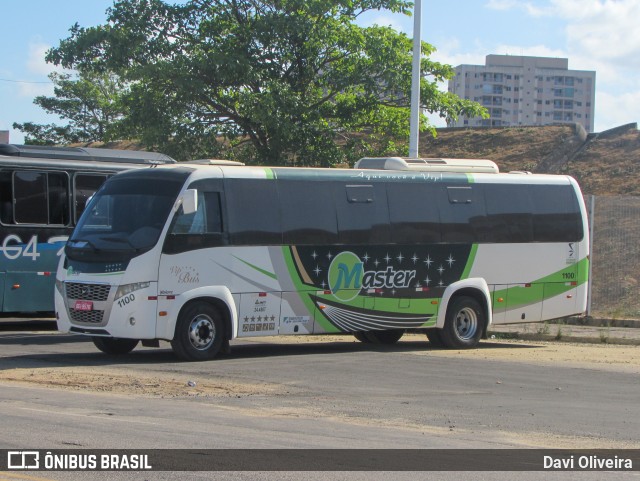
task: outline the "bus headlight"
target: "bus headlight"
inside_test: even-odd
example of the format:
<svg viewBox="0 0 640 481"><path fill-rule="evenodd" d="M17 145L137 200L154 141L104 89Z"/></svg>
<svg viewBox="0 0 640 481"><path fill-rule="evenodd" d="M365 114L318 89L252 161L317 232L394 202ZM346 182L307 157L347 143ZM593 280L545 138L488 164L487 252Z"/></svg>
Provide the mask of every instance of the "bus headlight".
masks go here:
<svg viewBox="0 0 640 481"><path fill-rule="evenodd" d="M116 292L114 300L116 300L131 293L141 289L144 289L150 286L150 282L139 282L137 283L128 284L119 286Z"/></svg>

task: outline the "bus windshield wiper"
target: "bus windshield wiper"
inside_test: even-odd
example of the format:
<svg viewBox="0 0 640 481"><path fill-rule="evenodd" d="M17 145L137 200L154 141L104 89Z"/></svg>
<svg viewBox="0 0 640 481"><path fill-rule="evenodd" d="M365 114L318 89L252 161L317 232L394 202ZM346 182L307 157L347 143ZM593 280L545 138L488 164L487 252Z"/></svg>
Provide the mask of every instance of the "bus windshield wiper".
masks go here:
<svg viewBox="0 0 640 481"><path fill-rule="evenodd" d="M140 252L140 249L136 247L126 238L105 237L100 237L99 239L115 243L126 243L130 247L136 252Z"/></svg>
<svg viewBox="0 0 640 481"><path fill-rule="evenodd" d="M100 248L96 247L94 243L87 239L70 239L68 242L69 245L70 243L72 248L81 248L85 246L79 246L77 247L73 245L79 243L84 243L90 247L94 252L100 252Z"/></svg>

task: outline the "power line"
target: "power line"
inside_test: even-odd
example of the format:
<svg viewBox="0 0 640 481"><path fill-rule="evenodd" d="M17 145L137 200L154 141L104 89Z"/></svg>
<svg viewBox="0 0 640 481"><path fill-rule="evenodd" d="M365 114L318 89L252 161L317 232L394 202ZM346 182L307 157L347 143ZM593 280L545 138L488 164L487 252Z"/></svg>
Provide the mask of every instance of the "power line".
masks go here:
<svg viewBox="0 0 640 481"><path fill-rule="evenodd" d="M54 82L49 81L32 81L16 80L0 78L0 81L6 82L17 83L36 84L50 84Z"/></svg>

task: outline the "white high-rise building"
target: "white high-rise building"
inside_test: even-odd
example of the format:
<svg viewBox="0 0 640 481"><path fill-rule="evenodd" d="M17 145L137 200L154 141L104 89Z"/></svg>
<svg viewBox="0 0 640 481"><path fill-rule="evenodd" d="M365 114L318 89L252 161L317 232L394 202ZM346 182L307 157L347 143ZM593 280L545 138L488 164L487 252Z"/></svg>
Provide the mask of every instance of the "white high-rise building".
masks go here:
<svg viewBox="0 0 640 481"><path fill-rule="evenodd" d="M524 56L496 55L487 55L485 65L460 65L455 68L455 77L449 80L448 90L460 97L478 102L486 108L490 115L488 119L461 117L455 122L449 123L450 127L542 125L556 123L581 123L587 132L594 132L595 84L595 71L568 70L568 59Z"/></svg>

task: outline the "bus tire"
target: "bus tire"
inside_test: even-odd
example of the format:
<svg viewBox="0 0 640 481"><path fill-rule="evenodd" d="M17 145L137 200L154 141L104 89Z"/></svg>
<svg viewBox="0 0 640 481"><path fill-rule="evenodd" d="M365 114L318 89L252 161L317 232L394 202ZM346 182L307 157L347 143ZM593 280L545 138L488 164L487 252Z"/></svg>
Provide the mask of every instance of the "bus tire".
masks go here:
<svg viewBox="0 0 640 481"><path fill-rule="evenodd" d="M426 329L426 335L432 347L444 347L444 343L442 339L441 333L441 329L434 328Z"/></svg>
<svg viewBox="0 0 640 481"><path fill-rule="evenodd" d="M203 361L212 359L220 352L225 336L225 331L223 319L218 310L207 302L200 301L188 305L180 314L177 321L173 340L171 342L172 349L179 358L188 361Z"/></svg>
<svg viewBox="0 0 640 481"><path fill-rule="evenodd" d="M404 333L404 329L393 329L391 330L378 330L368 331L364 333L369 340L370 343L375 344L391 345L397 343Z"/></svg>
<svg viewBox="0 0 640 481"><path fill-rule="evenodd" d="M127 354L133 350L140 340L132 339L105 337L92 336L92 341L97 348L104 353L111 355L120 355Z"/></svg>
<svg viewBox="0 0 640 481"><path fill-rule="evenodd" d="M477 346L482 335L486 321L484 311L479 303L473 298L465 296L460 296L452 299L448 307L444 326L440 334L441 339L445 347L452 348L471 348Z"/></svg>
<svg viewBox="0 0 640 481"><path fill-rule="evenodd" d="M353 332L354 337L359 341L363 343L370 344L372 341L367 336L367 332L363 331L356 331L358 332Z"/></svg>

